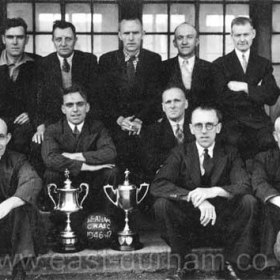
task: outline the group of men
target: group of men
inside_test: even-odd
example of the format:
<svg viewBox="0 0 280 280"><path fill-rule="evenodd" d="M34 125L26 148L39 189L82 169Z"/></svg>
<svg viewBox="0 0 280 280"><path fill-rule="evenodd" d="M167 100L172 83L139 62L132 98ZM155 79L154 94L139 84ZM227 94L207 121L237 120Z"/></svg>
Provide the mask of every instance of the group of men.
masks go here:
<svg viewBox="0 0 280 280"><path fill-rule="evenodd" d="M90 183L90 193L84 206L88 211L104 209L105 201L102 186L108 183L118 186L120 172L127 168L135 174L134 181L141 180L145 177L151 180L151 193L155 200L153 209L163 237L170 246L174 266L168 273L165 280L184 279L194 270L186 265L190 262L188 254L192 248L192 234L203 230L217 230L225 241L225 271L227 279L240 279L240 271L250 268L252 257L258 253L256 232L261 231L261 251L266 257L266 266L273 267L277 264L273 252L273 245L279 228L277 214L280 206L279 169L280 153L275 141L280 145L280 120L276 119L274 132L272 122L265 112L264 105L274 105L280 93L272 73L273 69L269 61L257 55L251 48L256 33L249 18L239 17L232 21L231 32L235 50L211 63L201 59L195 55L199 40L196 29L190 23L181 23L175 30L173 42L178 51L178 56L162 62L160 55L141 48L144 33L141 21L137 18L122 19L119 25L119 37L123 48L102 55L98 63L95 55L75 50L77 38L75 28L70 22L56 21L53 26L52 37L56 52L42 58L24 52L28 39L26 23L20 18L8 19L2 31L2 39L5 46L0 58L0 171L1 175L0 194L0 225L8 218L13 232L10 246L13 256L23 260L36 254L34 228L36 212L36 200L43 183L34 169L19 152L23 153L33 162L40 149L44 165L43 180L44 189L48 183L63 184L65 168L69 170L73 184ZM24 279L25 275L21 262L16 262L13 271L13 279ZM253 158L261 150L254 163L251 180L242 161ZM263 225L258 227L259 199L263 201ZM265 238L269 232L270 239Z"/></svg>

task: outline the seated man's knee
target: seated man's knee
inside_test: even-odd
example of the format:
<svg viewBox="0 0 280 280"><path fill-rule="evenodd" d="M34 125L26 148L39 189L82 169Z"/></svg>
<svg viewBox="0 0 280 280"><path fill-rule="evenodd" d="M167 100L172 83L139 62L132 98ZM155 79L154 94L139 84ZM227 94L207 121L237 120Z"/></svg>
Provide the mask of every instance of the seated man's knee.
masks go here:
<svg viewBox="0 0 280 280"><path fill-rule="evenodd" d="M251 194L247 194L243 196L242 196L240 200L241 206L242 204L243 211L245 211L247 213L253 213L253 212L257 213L259 208L259 203L257 199L252 195Z"/></svg>
<svg viewBox="0 0 280 280"><path fill-rule="evenodd" d="M154 206L154 209L156 216L160 215L160 216L165 214L165 213L169 212L171 205L172 207L172 202L169 200L165 198L157 198L155 202L153 208Z"/></svg>

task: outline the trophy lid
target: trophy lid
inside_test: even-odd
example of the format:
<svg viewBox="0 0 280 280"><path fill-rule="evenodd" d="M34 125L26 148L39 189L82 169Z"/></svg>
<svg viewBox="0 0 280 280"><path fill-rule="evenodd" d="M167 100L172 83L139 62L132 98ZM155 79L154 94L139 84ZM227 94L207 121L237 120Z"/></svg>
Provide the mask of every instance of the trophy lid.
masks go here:
<svg viewBox="0 0 280 280"><path fill-rule="evenodd" d="M64 173L66 180L64 182L64 188L66 189L70 189L72 188L71 183L72 183L69 176L70 174L69 170L67 169L66 168Z"/></svg>
<svg viewBox="0 0 280 280"><path fill-rule="evenodd" d="M131 184L130 184L128 176L129 176L130 172L127 168L124 173L125 173L125 179L123 185L119 185L119 188L135 188L135 186Z"/></svg>

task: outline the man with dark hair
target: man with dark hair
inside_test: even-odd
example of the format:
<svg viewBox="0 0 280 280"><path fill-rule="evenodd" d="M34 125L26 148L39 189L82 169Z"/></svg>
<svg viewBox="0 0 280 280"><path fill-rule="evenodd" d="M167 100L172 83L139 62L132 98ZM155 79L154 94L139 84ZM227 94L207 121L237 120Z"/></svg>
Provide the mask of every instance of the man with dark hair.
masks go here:
<svg viewBox="0 0 280 280"><path fill-rule="evenodd" d="M252 256L257 252L253 237L256 235L255 222L258 207L256 199L251 194L250 182L242 161L236 149L216 141L216 136L221 132L220 114L215 108L201 106L194 109L191 116L190 131L195 137L195 142L180 145L174 149L157 174L151 186L151 193L156 199L154 206L156 218L163 238L167 241L171 248L171 262L175 261L175 267L169 271L166 280L182 279L194 269L194 262L190 259L192 246L192 233L199 233L205 228L206 232L213 231L218 232L221 238L225 243L225 279L240 279L238 274L242 269L247 270Z"/></svg>
<svg viewBox="0 0 280 280"><path fill-rule="evenodd" d="M25 267L27 259L35 257L38 252L39 245L42 245L42 236L39 234L40 230L38 223L39 214L36 207L36 200L41 189L42 185L41 180L23 155L6 149L7 145L11 139L11 135L4 120L0 118L0 241L0 254L8 252L12 255L14 265L12 275L12 279L25 280Z"/></svg>
<svg viewBox="0 0 280 280"><path fill-rule="evenodd" d="M28 42L27 27L25 21L21 18L12 18L7 19L2 29L2 40L6 48L2 52L0 58L0 117L4 119L8 124L10 126L13 137L9 145L13 149L28 154L31 139L36 127L35 119L36 97L36 67L35 60L39 57L25 52L25 47Z"/></svg>
<svg viewBox="0 0 280 280"><path fill-rule="evenodd" d="M100 98L102 99L107 125L112 131L112 135L117 148L118 156L118 165L122 169L135 167L138 161L136 155L138 148L138 137L141 131L142 125L150 124L159 117L160 96L160 92L159 88L160 84L160 67L161 57L157 54L142 48L141 46L144 35L143 27L140 19L136 18L121 19L119 27L119 38L122 42L122 49L107 53L101 56L99 63L102 82L102 88Z"/></svg>
<svg viewBox="0 0 280 280"><path fill-rule="evenodd" d="M86 92L80 86L72 85L71 87L64 90L63 97L63 102L61 106L61 110L65 117L60 119L58 122L47 127L42 145L42 157L47 169L44 175L44 180L45 184L54 183L61 185L65 179L64 175L65 169L69 170L73 185L77 186L83 182L88 183L90 191L84 206L85 210L100 210L104 205L104 199L103 186L109 182L116 186L116 169L113 168L116 155L115 146L108 132L101 122L86 118L90 108L87 98Z"/></svg>
<svg viewBox="0 0 280 280"><path fill-rule="evenodd" d="M242 157L246 159L253 157L258 152L268 149L274 142L272 135L273 126L271 121L264 108L265 105L272 105L276 102L280 92L273 75L273 69L270 61L256 54L251 47L256 34L255 30L250 19L245 17L237 17L232 21L231 28L231 35L235 50L213 62L213 71L214 85L217 96L217 101L220 105L225 117L224 128L223 132L228 142L238 147Z"/></svg>
<svg viewBox="0 0 280 280"><path fill-rule="evenodd" d="M56 52L52 53L43 59L39 66L39 82L38 99L37 122L38 124L37 131L33 137L33 141L40 144L43 141L45 128L50 124L57 122L61 118L62 114L60 109L60 105L62 101L63 89L70 87L73 83L77 83L83 86L87 91L89 95L88 100L92 107L94 107L95 117L97 117L98 113L96 96L98 72L97 58L94 54L74 50L77 39L75 28L72 23L61 20L54 22L53 27L52 40L56 49Z"/></svg>
<svg viewBox="0 0 280 280"><path fill-rule="evenodd" d="M178 55L175 57L162 62L162 69L161 82L164 89L170 83L183 89L187 98L190 110L202 103L214 101L214 97L212 85L212 78L210 70L210 62L198 58L195 54L196 49L199 44L198 34L194 26L189 23L185 22L175 27L173 45L178 51Z"/></svg>

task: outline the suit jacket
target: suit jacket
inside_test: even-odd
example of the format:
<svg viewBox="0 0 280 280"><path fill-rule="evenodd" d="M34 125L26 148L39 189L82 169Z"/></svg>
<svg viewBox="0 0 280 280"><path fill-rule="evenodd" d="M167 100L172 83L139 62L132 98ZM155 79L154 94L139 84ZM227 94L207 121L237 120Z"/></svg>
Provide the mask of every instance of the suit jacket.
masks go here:
<svg viewBox="0 0 280 280"><path fill-rule="evenodd" d="M42 146L42 158L48 170L64 173L66 167L74 177L80 173L83 162L67 158L62 155L63 152L72 153L82 153L86 160L85 163L90 165L94 165L110 163L114 163L116 155L116 150L113 142L106 129L101 122L88 119L86 119L83 127L78 139L76 139L65 117L58 122L47 127L44 140Z"/></svg>
<svg viewBox="0 0 280 280"><path fill-rule="evenodd" d="M166 198L176 200L180 200L182 196L188 195L189 191L193 190L198 187L202 187L200 166L197 148L195 142L190 143L186 143L173 149L172 152L163 165L157 174L151 186L151 192L153 196ZM214 166L211 175L211 186L217 186L221 187L234 196L249 193L251 192L249 178L242 161L236 149L230 146L225 146L218 142L216 142L213 154L213 160Z"/></svg>
<svg viewBox="0 0 280 280"><path fill-rule="evenodd" d="M141 146L140 144L142 150L141 155L141 159L142 165L145 171L148 175L154 176L156 172L160 167L162 163L166 160L170 152L178 143L171 126L169 121L165 116L162 120L151 125L145 130L143 130L143 134L141 138ZM189 118L186 112L183 130L184 132L184 142L190 142L194 140L194 137L191 133L189 127Z"/></svg>
<svg viewBox="0 0 280 280"><path fill-rule="evenodd" d="M162 68L161 83L163 88L167 87L170 84L175 85L183 89L189 102L189 106L193 108L203 103L208 102L214 102L215 100L214 93L212 85L212 78L210 69L211 63L207 61L200 59L196 56L192 76L192 81L190 89L186 89L183 83L180 66L178 60L178 56L175 57L162 62Z"/></svg>
<svg viewBox="0 0 280 280"><path fill-rule="evenodd" d="M107 53L101 56L99 61L101 80L101 97L109 127L110 126L114 125L118 117L121 116L127 117L128 116L134 115L145 123L150 123L160 115L160 105L161 101L160 92L160 79L159 81L161 57L157 54L141 48L139 55L139 60L137 64L134 84L130 85L128 81L127 72L127 67L123 50L119 50Z"/></svg>
<svg viewBox="0 0 280 280"><path fill-rule="evenodd" d="M43 58L39 66L39 85L38 100L37 121L37 125L55 123L63 116L61 110L63 86L60 64L56 51ZM87 90L88 100L92 106L96 104L97 100L96 93L98 86L98 68L96 56L92 54L75 50L72 62L72 82L79 84Z"/></svg>
<svg viewBox="0 0 280 280"><path fill-rule="evenodd" d="M253 170L252 177L252 185L255 195L259 198L265 203L269 198L280 195L280 152L278 147L273 149L257 154L254 160Z"/></svg>
<svg viewBox="0 0 280 280"><path fill-rule="evenodd" d="M272 122L265 112L264 108L264 104L271 105L275 104L280 93L280 89L278 88L274 77L272 73L273 69L270 61L258 55L251 50L246 73L244 73L235 51L233 51L225 56L219 58L213 62L212 67L214 82L214 86L218 97L218 101L224 114L226 119L236 120L247 126L257 129L265 127ZM248 83L248 94L242 91L238 92L234 92L228 89L227 85L229 81L238 81Z"/></svg>

